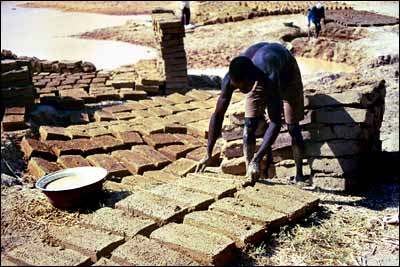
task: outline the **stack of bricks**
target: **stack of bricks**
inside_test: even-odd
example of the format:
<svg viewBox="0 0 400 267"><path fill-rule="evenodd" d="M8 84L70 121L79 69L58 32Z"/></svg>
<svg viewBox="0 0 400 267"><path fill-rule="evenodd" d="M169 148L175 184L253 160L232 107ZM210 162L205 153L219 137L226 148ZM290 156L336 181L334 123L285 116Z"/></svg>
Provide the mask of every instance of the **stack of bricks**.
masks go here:
<svg viewBox="0 0 400 267"><path fill-rule="evenodd" d="M35 95L35 91L32 82L31 72L30 71L29 66L21 65L15 60L1 60L1 107L6 109L3 119L3 113L1 127L3 131L11 130L18 130L26 127L24 121L25 106L33 106ZM9 109L8 107L20 107L18 111Z"/></svg>
<svg viewBox="0 0 400 267"><path fill-rule="evenodd" d="M168 12L168 13L152 13L153 30L155 34L155 37L160 54L160 59L157 63L158 71L162 74L166 81L166 89L171 90L186 91L188 86L187 73L187 62L183 39L185 36L184 28L180 20L174 14Z"/></svg>
<svg viewBox="0 0 400 267"><path fill-rule="evenodd" d="M303 162L304 175L310 175L314 185L322 189L338 191L351 191L361 185L358 179L368 174L368 160L372 157L373 153L381 151L380 129L383 118L384 108L385 88L384 81L374 80L363 80L361 74L347 74L336 80L311 83L305 86L305 117L300 123L305 144L305 158ZM229 110L222 134L225 142L222 149L223 160L221 164L222 171L229 174L244 175L246 171L242 141L244 118L244 102L239 102L237 107L233 106ZM291 138L287 130L287 126L283 125L281 132L272 147L273 164L268 171L262 169L264 176L283 178L294 177L295 171L291 143ZM256 133L257 138L256 150L261 143L266 127L265 123L259 126Z"/></svg>
<svg viewBox="0 0 400 267"><path fill-rule="evenodd" d="M365 184L365 179L369 178L372 170L369 166L374 166L368 162L374 157L374 153L381 151L380 130L384 112L386 88L384 80L367 80L359 74L343 76L339 80L324 83L321 89L321 84L311 84L306 87L307 91L312 93L306 95L306 102L311 114L311 124L305 128L311 133L311 140L306 145L306 152L312 173L313 183L318 187L329 190L352 190Z"/></svg>

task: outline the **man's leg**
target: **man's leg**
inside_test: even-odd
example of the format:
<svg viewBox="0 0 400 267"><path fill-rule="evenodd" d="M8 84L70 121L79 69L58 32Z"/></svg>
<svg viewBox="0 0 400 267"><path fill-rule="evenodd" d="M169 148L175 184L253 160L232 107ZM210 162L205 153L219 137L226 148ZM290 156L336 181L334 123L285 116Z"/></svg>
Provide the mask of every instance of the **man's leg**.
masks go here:
<svg viewBox="0 0 400 267"><path fill-rule="evenodd" d="M256 132L258 124L258 118L256 117L253 117L249 118L245 118L243 136L243 150L245 158L246 166L246 171L248 168L248 166L254 155L256 142L255 132Z"/></svg>
<svg viewBox="0 0 400 267"><path fill-rule="evenodd" d="M181 21L182 25L185 25L185 18L184 9L185 8L181 9Z"/></svg>
<svg viewBox="0 0 400 267"><path fill-rule="evenodd" d="M304 141L301 133L301 129L299 125L299 123L291 123L293 124L288 124L288 129L290 134L292 138L292 149L296 167L296 173L295 180L296 182L300 181L304 181L305 179L303 174L302 161L304 154Z"/></svg>
<svg viewBox="0 0 400 267"><path fill-rule="evenodd" d="M189 25L190 23L190 17L191 15L190 8L186 8L186 17L185 15L186 19L186 25Z"/></svg>
<svg viewBox="0 0 400 267"><path fill-rule="evenodd" d="M321 27L320 22L316 22L315 24L316 38L320 37L319 36L320 30L321 32Z"/></svg>

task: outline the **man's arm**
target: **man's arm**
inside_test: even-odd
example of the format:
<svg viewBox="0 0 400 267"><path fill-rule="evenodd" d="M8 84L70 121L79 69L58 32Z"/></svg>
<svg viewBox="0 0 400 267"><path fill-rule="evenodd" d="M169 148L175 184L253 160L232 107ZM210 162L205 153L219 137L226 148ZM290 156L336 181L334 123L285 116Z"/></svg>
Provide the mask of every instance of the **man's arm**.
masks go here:
<svg viewBox="0 0 400 267"><path fill-rule="evenodd" d="M209 125L208 138L207 153L209 157L211 157L214 146L221 133L222 126L225 114L230 102L232 96L233 90L230 84L230 79L229 74L226 74L222 82L221 89L221 93L218 99L215 110L211 117Z"/></svg>
<svg viewBox="0 0 400 267"><path fill-rule="evenodd" d="M266 101L268 114L270 122L266 131L263 137L262 143L260 147L253 157L253 162L259 163L266 153L268 148L270 148L275 141L280 131L281 125L281 121L282 101L278 93L280 89L280 80L279 73L276 69L271 66L269 66L271 74L266 79Z"/></svg>

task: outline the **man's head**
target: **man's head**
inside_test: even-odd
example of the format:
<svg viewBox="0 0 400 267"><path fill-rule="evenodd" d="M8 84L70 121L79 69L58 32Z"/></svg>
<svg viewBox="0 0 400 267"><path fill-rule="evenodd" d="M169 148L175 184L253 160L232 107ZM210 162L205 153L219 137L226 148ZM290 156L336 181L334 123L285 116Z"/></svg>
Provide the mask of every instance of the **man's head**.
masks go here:
<svg viewBox="0 0 400 267"><path fill-rule="evenodd" d="M316 7L318 9L322 8L322 6L323 6L321 2L317 2Z"/></svg>
<svg viewBox="0 0 400 267"><path fill-rule="evenodd" d="M255 75L255 67L253 63L250 58L243 56L238 56L231 61L229 68L229 74L231 81L231 85L236 88L239 88L242 93L246 93L250 92L256 80Z"/></svg>

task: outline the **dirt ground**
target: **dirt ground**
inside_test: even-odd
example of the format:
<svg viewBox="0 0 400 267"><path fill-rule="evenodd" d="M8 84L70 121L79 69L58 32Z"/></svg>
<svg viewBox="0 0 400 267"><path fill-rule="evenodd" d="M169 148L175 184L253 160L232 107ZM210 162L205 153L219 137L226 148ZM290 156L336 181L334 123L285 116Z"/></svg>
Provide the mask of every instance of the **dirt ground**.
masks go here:
<svg viewBox="0 0 400 267"><path fill-rule="evenodd" d="M335 40L333 33L337 28L330 30L327 23L326 34L321 37L328 45L324 46L314 40L307 44L305 35L307 20L303 14L265 17L236 22L198 27L193 33L187 33L185 40L185 47L188 57L188 68L203 68L226 67L230 59L250 45L262 41L279 41L303 56L315 57L333 61L343 62L344 58L352 58L346 62L355 66L367 76L384 78L387 84L386 107L381 132L382 145L384 153L376 166L382 170L377 172L376 183L366 185L365 190L352 194L340 194L312 189L322 200L319 211L295 225L289 226L269 236L259 245L247 248L236 266L261 265L360 265L377 266L398 265L399 259L399 226L385 223L384 218L399 212L399 175L397 166L399 149L399 99L398 62L371 68L370 64L382 56L399 56L399 25L391 26L363 28L345 32L347 40ZM32 184L21 184L18 179L9 178L7 184L2 176L1 201L1 253L31 238L40 238L45 235L46 227L44 220L60 224L72 224L78 221L85 211L71 212L60 211L50 206L43 194L34 189ZM130 43L154 46L153 33L150 24L141 24L131 21L123 25L80 34L81 38L120 40ZM23 176L26 166L18 147L18 143L25 131L15 135L1 135L1 153L17 176ZM45 1L34 4L44 7L56 7L68 11L96 12L110 14L124 14L118 1L110 3L100 10L80 2L56 2ZM393 1L384 1L378 4L366 1L346 1L356 9L371 10L384 14L398 17L399 2ZM154 6L134 4L135 15L148 12ZM313 47L307 52L298 49L305 44ZM335 46L335 56L329 57L329 48ZM283 22L292 22L296 27L285 27ZM292 36L293 40L283 41L284 36ZM2 173L10 173L2 163ZM176 2L164 5L176 8Z"/></svg>

